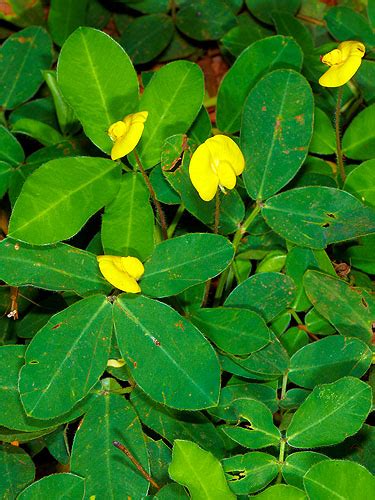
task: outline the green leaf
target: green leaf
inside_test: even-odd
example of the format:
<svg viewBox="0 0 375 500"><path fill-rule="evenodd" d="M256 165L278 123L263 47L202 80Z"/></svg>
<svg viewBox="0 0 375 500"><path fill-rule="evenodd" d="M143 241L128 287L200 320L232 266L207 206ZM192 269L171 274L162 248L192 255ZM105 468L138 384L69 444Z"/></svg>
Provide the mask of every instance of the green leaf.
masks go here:
<svg viewBox="0 0 375 500"><path fill-rule="evenodd" d="M56 113L59 127L63 134L72 133L80 127L79 123L76 119L73 111L62 95L60 88L57 82L57 74L55 70L47 70L43 72L44 78L52 96L53 101L54 105L54 110Z"/></svg>
<svg viewBox="0 0 375 500"><path fill-rule="evenodd" d="M254 497L264 500L307 500L307 497L304 491L298 489L293 486L281 484L277 484L268 488L259 494Z"/></svg>
<svg viewBox="0 0 375 500"><path fill-rule="evenodd" d="M107 159L86 157L73 157L53 159L37 169L32 175L28 177L16 202L11 218L9 228L9 236L33 244L42 245L52 243L69 238L78 232L91 216L113 199L118 190L121 171L118 164Z"/></svg>
<svg viewBox="0 0 375 500"><path fill-rule="evenodd" d="M375 232L375 210L364 206L354 197L348 193L339 189L317 186L293 189L279 194L266 201L262 209L262 214L270 227L287 240L300 246L305 246L309 248L324 249L327 245L356 238L360 236Z"/></svg>
<svg viewBox="0 0 375 500"><path fill-rule="evenodd" d="M48 28L53 40L57 45L62 46L65 41L72 32L79 27L86 24L86 13L88 2L88 0L85 0L77 2L73 0L51 0L51 3L48 16Z"/></svg>
<svg viewBox="0 0 375 500"><path fill-rule="evenodd" d="M88 411L75 435L72 449L71 464L71 471L85 478L86 482L85 499L94 496L98 498L106 498L121 499L129 497L136 499L142 498L146 495L149 484L126 455L119 450L113 445L113 441L118 441L130 449L132 454L145 470L149 472L149 465L145 441L139 419L130 403L122 396L110 392L114 379L108 379L107 388ZM117 390L121 387L116 383L114 389Z"/></svg>
<svg viewBox="0 0 375 500"><path fill-rule="evenodd" d="M354 10L345 6L340 6L329 9L324 18L326 22L328 30L332 36L338 40L358 40L363 42L366 46L367 50L371 50L375 45L375 36L365 17L358 13Z"/></svg>
<svg viewBox="0 0 375 500"><path fill-rule="evenodd" d="M317 385L295 413L287 430L287 441L290 446L300 448L308 448L331 445L341 442L347 437L356 433L362 426L371 408L372 393L369 385L353 377L345 377L331 384Z"/></svg>
<svg viewBox="0 0 375 500"><path fill-rule="evenodd" d="M13 109L20 104L26 101L36 93L43 81L43 76L42 71L49 68L52 62L52 43L50 37L44 29L38 26L31 26L13 34L4 42L0 49L0 105L5 109Z"/></svg>
<svg viewBox="0 0 375 500"><path fill-rule="evenodd" d="M172 444L175 439L191 439L200 446L204 446L206 450L211 452L218 458L222 458L227 452L224 442L222 433L214 425L207 416L200 412L179 411L155 402L139 389L137 388L131 392L131 402L134 406L140 419L143 424L157 433Z"/></svg>
<svg viewBox="0 0 375 500"><path fill-rule="evenodd" d="M188 488L192 498L204 500L229 500L237 498L230 490L226 481L223 469L220 463L211 453L204 450L191 441L175 440L172 455L172 461L169 467L169 474L172 479Z"/></svg>
<svg viewBox="0 0 375 500"><path fill-rule="evenodd" d="M304 484L309 497L318 500L322 500L335 497L347 500L358 500L359 495L363 498L373 498L375 491L375 478L369 471L359 464L349 461L333 460L318 463L311 467L304 477Z"/></svg>
<svg viewBox="0 0 375 500"><path fill-rule="evenodd" d="M298 44L306 55L310 55L314 50L314 44L311 32L307 27L307 26L297 19L290 13L284 12L272 11L272 18L274 22L276 27L277 33L283 35L293 37Z"/></svg>
<svg viewBox="0 0 375 500"><path fill-rule="evenodd" d="M288 68L299 70L302 64L302 53L299 47L294 40L281 36L273 36L255 42L242 52L233 65L225 75L222 81L218 92L217 103L217 113L216 118L218 128L228 133L236 132L240 129L242 109L247 96L258 80L268 72L275 69Z"/></svg>
<svg viewBox="0 0 375 500"><path fill-rule="evenodd" d="M63 423L73 421L83 414L93 402L97 396L94 392L89 394L86 398L81 401L69 412L55 419L45 420L39 420L27 416L21 402L18 386L19 372L24 364L24 355L27 347L23 345L7 345L0 347L0 360L2 366L7 366L7 370L3 370L0 376L0 391L1 395L0 416L0 425L13 429L6 434L4 427L1 427L0 434L0 439L12 441L18 440L22 442L36 438L40 435L51 433L57 426Z"/></svg>
<svg viewBox="0 0 375 500"><path fill-rule="evenodd" d="M362 163L350 172L347 177L343 188L355 196L367 205L368 205L375 209L375 158Z"/></svg>
<svg viewBox="0 0 375 500"><path fill-rule="evenodd" d="M315 106L314 119L314 129L312 137L309 148L310 152L318 154L329 155L334 154L336 150L336 145L335 132L330 119L325 112Z"/></svg>
<svg viewBox="0 0 375 500"><path fill-rule="evenodd" d="M215 352L210 344L197 329L168 305L145 297L122 294L114 304L114 320L117 339L121 354L126 361L136 382L142 390L154 400L177 409L200 409L216 405L219 396L220 370Z"/></svg>
<svg viewBox="0 0 375 500"><path fill-rule="evenodd" d="M331 323L343 335L351 337L357 337L366 342L370 342L372 331L372 326L375 310L375 303L374 299L370 293L360 288L354 288L349 284L335 277L330 276L314 271L309 271L305 274L304 283L306 292L310 300L319 313Z"/></svg>
<svg viewBox="0 0 375 500"><path fill-rule="evenodd" d="M49 125L41 122L37 120L26 118L21 118L13 125L12 130L13 133L23 134L31 137L39 142L45 146L50 146L61 142L65 139L58 131Z"/></svg>
<svg viewBox="0 0 375 500"><path fill-rule="evenodd" d="M0 257L2 264L0 271L0 278L11 286L22 286L29 285L44 289L56 291L70 291L82 295L98 292L109 293L111 287L103 278L100 272L96 258L93 254L66 244L59 244L52 246L33 246L18 242L9 238L7 238L0 242Z"/></svg>
<svg viewBox="0 0 375 500"><path fill-rule="evenodd" d="M292 14L296 13L300 6L302 0L246 0L246 4L251 13L256 17L262 21L266 23L272 24L272 14L274 11L281 12L288 12Z"/></svg>
<svg viewBox="0 0 375 500"><path fill-rule="evenodd" d="M5 500L10 500L16 498L17 494L26 486L34 480L35 472L35 467L33 462L29 455L21 448L10 445L0 445L0 496Z"/></svg>
<svg viewBox="0 0 375 500"><path fill-rule="evenodd" d="M343 151L344 155L351 159L362 160L372 159L375 155L375 135L373 125L375 118L375 104L373 104L359 113L358 113L345 131L342 142Z"/></svg>
<svg viewBox="0 0 375 500"><path fill-rule="evenodd" d="M175 61L164 66L155 73L142 95L139 106L140 110L149 112L142 137L137 149L144 167L149 168L160 162L160 155L164 141L173 134L185 133L191 126L199 112L203 103L204 87L203 74L198 65L187 61Z"/></svg>
<svg viewBox="0 0 375 500"><path fill-rule="evenodd" d="M211 309L201 309L194 311L190 319L200 330L206 336L221 349L232 354L245 355L260 349L269 343L270 339L270 333L263 319L257 314L250 310L225 307L218 307Z"/></svg>
<svg viewBox="0 0 375 500"><path fill-rule="evenodd" d="M2 161L0 161L0 199L2 198L7 191L9 186L10 180L11 180L14 169L11 165Z"/></svg>
<svg viewBox="0 0 375 500"><path fill-rule="evenodd" d="M162 242L157 245L152 256L145 264L145 274L141 281L141 287L144 294L156 297L164 297L177 294L192 286L205 281L216 276L226 269L233 257L233 247L227 239L219 235L200 233L192 233Z"/></svg>
<svg viewBox="0 0 375 500"><path fill-rule="evenodd" d="M224 306L237 307L253 310L268 322L272 320L281 313L285 311L292 304L295 299L295 284L291 278L280 273L271 273L263 273L255 275L247 279L234 289L225 302Z"/></svg>
<svg viewBox="0 0 375 500"><path fill-rule="evenodd" d="M302 387L312 388L319 383L326 383L333 382L346 375L360 378L365 374L371 365L372 357L372 352L370 348L361 341L355 338L347 338L340 336L331 336L305 346L296 353L291 359L289 375L288 375L291 382Z"/></svg>
<svg viewBox="0 0 375 500"><path fill-rule="evenodd" d="M307 333L303 330L297 327L292 327L283 332L279 336L279 340L290 356L294 355L298 351L309 343L309 337Z"/></svg>
<svg viewBox="0 0 375 500"><path fill-rule="evenodd" d="M256 21L249 13L245 11L240 14L237 18L238 25L229 30L221 39L220 41L224 48L236 57L240 55L243 50L256 41L273 35L273 32Z"/></svg>
<svg viewBox="0 0 375 500"><path fill-rule="evenodd" d="M36 418L45 419L56 417L68 411L79 401L87 395L89 391L96 383L104 371L107 363L111 339L111 317L112 307L106 297L97 295L82 300L72 305L63 311L53 316L49 321L37 334L30 343L26 352L25 363L20 373L19 388L22 402L28 415Z"/></svg>
<svg viewBox="0 0 375 500"><path fill-rule="evenodd" d="M359 245L352 246L348 248L345 254L348 262L350 262L352 266L361 270L367 273L375 274L375 235L371 235L360 239Z"/></svg>
<svg viewBox="0 0 375 500"><path fill-rule="evenodd" d="M227 480L232 491L238 495L247 495L258 491L268 485L277 475L279 471L279 465L276 458L269 454L261 452L251 452L244 455L237 455L224 459L222 463Z"/></svg>
<svg viewBox="0 0 375 500"><path fill-rule="evenodd" d="M254 199L263 200L268 198L280 190L295 176L306 157L313 128L313 98L311 89L306 79L295 71L282 69L273 71L261 79L251 91L245 103L241 128L241 148L245 155L246 165L243 177L248 194Z"/></svg>
<svg viewBox="0 0 375 500"><path fill-rule="evenodd" d="M171 17L165 14L151 14L153 15L142 16L134 19L127 27L122 34L120 42L135 65L136 64L143 64L153 60L157 56L167 47L172 38L174 31L173 23Z"/></svg>
<svg viewBox="0 0 375 500"><path fill-rule="evenodd" d="M335 276L336 274L328 256L324 250L317 250L295 246L289 251L287 256L285 270L287 275L291 277L297 286L297 296L293 308L297 311L304 311L311 308L311 303L306 294L303 283L303 276L307 269L321 269L326 272Z"/></svg>
<svg viewBox="0 0 375 500"><path fill-rule="evenodd" d="M122 3L127 3L130 8L138 11L145 14L149 14L163 12L167 12L169 8L169 0L122 0Z"/></svg>
<svg viewBox="0 0 375 500"><path fill-rule="evenodd" d="M361 59L363 60L359 69L353 78L357 84L358 84L364 99L367 104L373 103L375 98L375 89L373 83L375 76L375 61Z"/></svg>
<svg viewBox="0 0 375 500"><path fill-rule="evenodd" d="M4 162L11 165L15 167L24 161L25 157L22 147L16 138L2 125L0 125L0 141L1 145L0 156L0 161Z"/></svg>
<svg viewBox="0 0 375 500"><path fill-rule="evenodd" d="M177 13L176 20L176 24L179 30L190 38L201 41L208 40L216 40L220 38L231 28L236 25L236 18L227 2L220 0L195 0L193 3L188 0L180 0L179 3L180 8Z"/></svg>
<svg viewBox="0 0 375 500"><path fill-rule="evenodd" d="M232 404L235 399L246 398L255 399L265 404L270 409L272 413L276 412L278 408L277 397L275 389L266 385L255 383L251 383L242 381L242 383L232 383L223 387L220 393L220 398L217 406L207 410L210 414L219 419L229 421L237 421L237 415L235 409L235 405Z"/></svg>
<svg viewBox="0 0 375 500"><path fill-rule="evenodd" d="M259 380L271 380L284 375L288 368L289 364L289 356L275 335L271 333L271 341L263 348L251 354L246 358L231 356L223 358L222 369L243 377Z"/></svg>
<svg viewBox="0 0 375 500"><path fill-rule="evenodd" d="M91 141L103 151L109 153L112 147L112 142L107 134L107 130L111 124L122 119L136 109L138 101L138 82L136 73L128 56L121 46L105 33L88 27L80 27L72 34L63 45L58 62L58 83L65 98L75 112L83 126L85 134L89 137Z"/></svg>
<svg viewBox="0 0 375 500"><path fill-rule="evenodd" d="M106 254L115 255L121 255L125 256L130 255L138 258L143 261L151 255L154 247L154 214L149 201L150 194L141 175L136 173L130 174L123 175L120 188L115 199L106 207L102 220L102 227L101 231L103 247Z"/></svg>
<svg viewBox="0 0 375 500"><path fill-rule="evenodd" d="M256 449L271 446L278 446L280 442L281 436L279 429L273 424L273 416L268 407L261 402L254 399L242 398L233 401L234 410L237 416L237 421L236 425L228 426L223 426L223 431L232 439L244 447Z"/></svg>
<svg viewBox="0 0 375 500"><path fill-rule="evenodd" d="M298 488L304 489L303 478L307 471L315 464L324 461L329 460L327 456L320 453L309 451L301 451L303 452L298 452L288 455L283 465L282 470L282 474L284 478L287 483Z"/></svg>
<svg viewBox="0 0 375 500"><path fill-rule="evenodd" d="M17 498L21 500L39 500L42 498L58 498L62 500L74 499L78 500L84 498L85 482L83 478L69 473L62 473L58 474L52 474L39 480L32 484L20 493L20 494Z"/></svg>

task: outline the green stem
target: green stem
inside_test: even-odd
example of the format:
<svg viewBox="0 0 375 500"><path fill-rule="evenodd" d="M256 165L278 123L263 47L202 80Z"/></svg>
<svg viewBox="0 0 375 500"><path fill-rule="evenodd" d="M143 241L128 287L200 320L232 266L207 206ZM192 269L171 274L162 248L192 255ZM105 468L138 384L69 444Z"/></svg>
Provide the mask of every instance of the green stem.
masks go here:
<svg viewBox="0 0 375 500"><path fill-rule="evenodd" d="M249 215L244 222L236 232L233 239L233 244L235 251L236 253L238 248L241 239L246 232L251 223L252 223L261 210L261 206L257 203Z"/></svg>
<svg viewBox="0 0 375 500"><path fill-rule="evenodd" d="M257 203L249 215L243 223L236 232L233 239L233 245L236 255L241 239L246 232L248 228L254 220L261 210L261 206ZM232 277L230 274L230 268L227 268L220 277L216 291L215 296L215 304L219 303L222 297L226 284L229 280L232 281Z"/></svg>
<svg viewBox="0 0 375 500"><path fill-rule="evenodd" d="M281 483L282 479L282 465L284 464L285 450L286 444L286 440L283 438L281 438L280 443L279 458L278 460L280 468L278 475L278 476L275 483L277 484Z"/></svg>
<svg viewBox="0 0 375 500"><path fill-rule="evenodd" d="M346 179L345 168L344 170L343 156L341 144L340 125L341 104L343 93L343 87L341 86L338 90L337 101L335 113L335 121L336 143L336 147L337 167L343 183Z"/></svg>
<svg viewBox="0 0 375 500"><path fill-rule="evenodd" d="M302 325L303 323L294 309L289 310L290 313L297 323L297 324Z"/></svg>
<svg viewBox="0 0 375 500"><path fill-rule="evenodd" d="M215 201L215 210L214 229L214 234L218 234L220 217L220 193L219 188L216 192Z"/></svg>
<svg viewBox="0 0 375 500"><path fill-rule="evenodd" d="M152 199L158 213L160 223L162 231L163 238L164 240L168 239L167 226L165 217L160 203L157 199L156 194L151 183L147 174L145 171L138 154L134 148L134 153L137 164L140 171L149 190Z"/></svg>
<svg viewBox="0 0 375 500"><path fill-rule="evenodd" d="M168 238L171 238L173 235L178 224L185 209L185 208L184 204L181 204L178 208L172 221L169 227L168 226L167 234Z"/></svg>
<svg viewBox="0 0 375 500"><path fill-rule="evenodd" d="M287 388L288 376L288 372L286 372L283 376L282 381L282 385L281 389L280 400L286 399L285 398Z"/></svg>

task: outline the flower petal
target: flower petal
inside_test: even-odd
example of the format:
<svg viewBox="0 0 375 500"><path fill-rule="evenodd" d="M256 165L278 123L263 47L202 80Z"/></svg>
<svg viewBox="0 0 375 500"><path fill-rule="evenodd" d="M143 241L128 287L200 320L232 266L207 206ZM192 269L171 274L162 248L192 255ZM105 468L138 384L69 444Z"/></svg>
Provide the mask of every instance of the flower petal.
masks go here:
<svg viewBox="0 0 375 500"><path fill-rule="evenodd" d="M319 80L319 84L325 87L337 87L341 86L345 84L354 76L361 64L363 58L356 56L349 56L347 60L343 63L338 65L332 66L321 76Z"/></svg>
<svg viewBox="0 0 375 500"><path fill-rule="evenodd" d="M144 124L139 122L132 124L127 133L116 140L112 148L111 155L112 160L116 160L125 156L134 150L140 139L142 135L144 128Z"/></svg>
<svg viewBox="0 0 375 500"><path fill-rule="evenodd" d="M129 274L132 277L137 280L138 280L143 276L144 272L144 267L142 263L139 259L134 257L129 256L127 257L121 257L121 263L123 270Z"/></svg>
<svg viewBox="0 0 375 500"><path fill-rule="evenodd" d="M365 55L365 47L363 43L356 41L346 41L339 44L338 48L342 53L342 57L343 61L347 60L350 56L357 56L361 58Z"/></svg>
<svg viewBox="0 0 375 500"><path fill-rule="evenodd" d="M140 287L135 279L122 269L122 263L121 261L122 257L114 256L98 256L97 258L99 265L100 270L105 279L112 285L116 288L129 293L138 293L141 291Z"/></svg>
<svg viewBox="0 0 375 500"><path fill-rule="evenodd" d="M200 145L195 151L192 156L189 167L189 175L192 183L201 198L205 201L211 201L215 196L219 183L219 179L212 168L211 164L213 160L208 145L207 147L207 141Z"/></svg>
<svg viewBox="0 0 375 500"><path fill-rule="evenodd" d="M230 163L236 175L240 175L243 171L245 166L245 161L242 153L240 149L234 141L230 138L226 136L222 135L217 135L205 141L210 150L212 158L215 160L217 160Z"/></svg>
<svg viewBox="0 0 375 500"><path fill-rule="evenodd" d="M228 189L232 189L235 187L236 183L236 174L230 162L224 161L220 161L220 162L217 169L219 180L219 184L222 186L226 187Z"/></svg>
<svg viewBox="0 0 375 500"><path fill-rule="evenodd" d="M343 59L343 55L340 49L334 49L322 57L322 62L327 65L330 66L336 65L341 63Z"/></svg>

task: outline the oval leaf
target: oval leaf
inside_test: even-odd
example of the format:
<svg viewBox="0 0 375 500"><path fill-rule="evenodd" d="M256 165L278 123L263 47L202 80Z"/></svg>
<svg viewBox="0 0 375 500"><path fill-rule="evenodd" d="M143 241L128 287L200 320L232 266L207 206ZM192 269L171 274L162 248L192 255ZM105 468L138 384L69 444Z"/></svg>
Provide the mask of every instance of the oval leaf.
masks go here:
<svg viewBox="0 0 375 500"><path fill-rule="evenodd" d="M211 453L204 450L191 441L175 440L172 453L172 461L169 467L169 474L172 479L188 488L192 498L207 499L211 498L217 500L233 500L237 497L230 490L226 481L222 466L217 458Z"/></svg>
<svg viewBox="0 0 375 500"><path fill-rule="evenodd" d="M48 69L52 62L52 42L47 32L42 28L38 26L31 26L9 36L0 49L0 105L5 109L12 109L31 98L36 92L44 80L42 71Z"/></svg>
<svg viewBox="0 0 375 500"><path fill-rule="evenodd" d="M311 89L306 79L298 73L292 70L276 70L262 78L252 90L245 102L241 128L241 148L245 155L246 165L243 177L248 194L254 199L263 200L268 198L280 190L295 176L306 157L313 128L313 98Z"/></svg>
<svg viewBox="0 0 375 500"><path fill-rule="evenodd" d="M307 345L294 354L291 360L289 375L290 381L302 387L308 388L312 388L319 383L327 383L332 382L346 375L360 377L367 371L371 364L372 358L372 353L371 349L358 339L352 338L345 338L341 336L332 336Z"/></svg>
<svg viewBox="0 0 375 500"><path fill-rule="evenodd" d="M0 479L0 495L2 499L14 499L19 492L27 485L34 480L35 472L35 467L33 462L29 455L21 448L13 445L0 445L0 468L1 472Z"/></svg>
<svg viewBox="0 0 375 500"><path fill-rule="evenodd" d="M177 294L190 287L214 277L224 271L231 261L234 253L233 247L227 239L221 236L213 234L193 233L162 242L156 246L153 254L145 265L145 274L141 281L142 292L153 297L164 297Z"/></svg>
<svg viewBox="0 0 375 500"><path fill-rule="evenodd" d="M88 27L80 27L67 40L63 46L58 60L58 82L62 93L75 112L77 117L83 126L85 133L95 145L108 154L112 147L112 142L107 133L109 126L135 110L138 102L138 84L137 75L129 58L121 46L105 33Z"/></svg>
<svg viewBox="0 0 375 500"><path fill-rule="evenodd" d="M296 286L291 278L280 273L268 272L255 275L247 279L234 289L225 302L225 306L238 307L254 310L268 322L270 321L291 306L295 299Z"/></svg>
<svg viewBox="0 0 375 500"><path fill-rule="evenodd" d="M290 446L298 448L308 448L332 445L339 443L349 436L355 434L362 426L372 406L372 391L369 385L355 378L345 377L335 382L317 386L301 405L294 415L287 430L287 440Z"/></svg>
<svg viewBox="0 0 375 500"><path fill-rule="evenodd" d="M67 473L61 473L59 474L52 474L39 480L32 484L20 493L21 494L16 498L22 500L37 500L43 498L58 498L64 496L67 498L73 498L77 500L83 499L85 490L85 480L82 478L73 474Z"/></svg>
<svg viewBox="0 0 375 500"><path fill-rule="evenodd" d="M52 246L33 246L7 238L0 242L0 257L2 264L0 271L0 279L12 286L33 286L47 290L60 291L70 291L82 296L86 294L97 292L110 293L111 287L103 278L99 270L96 256L90 253L66 244L59 244Z"/></svg>
<svg viewBox="0 0 375 500"><path fill-rule="evenodd" d="M167 138L175 134L186 133L194 121L202 106L204 93L204 83L203 74L198 65L187 61L176 61L166 65L156 72L147 86L140 100L139 109L149 113L141 140L137 148L140 157L145 168L149 168L159 163L163 144Z"/></svg>
<svg viewBox="0 0 375 500"><path fill-rule="evenodd" d="M259 79L267 72L285 67L300 70L303 57L301 49L293 39L282 36L273 36L255 42L243 51L226 74L223 79L218 92L217 103L217 113L216 118L218 128L228 133L233 133L239 131L241 123L241 117L244 103L250 91Z"/></svg>
<svg viewBox="0 0 375 500"><path fill-rule="evenodd" d="M25 363L20 373L19 388L22 402L28 415L36 418L45 419L56 417L68 411L87 394L99 379L106 368L111 340L112 320L112 307L105 296L93 296L75 303L63 311L54 315L44 327L38 332L29 345L26 352Z"/></svg>
<svg viewBox="0 0 375 500"><path fill-rule="evenodd" d="M311 302L320 314L334 325L337 330L343 335L351 337L357 337L366 342L370 342L372 334L372 329L375 313L375 302L373 296L368 292L360 288L354 288L348 283L335 277L329 276L319 272L310 270L304 275L304 284L306 292Z"/></svg>
<svg viewBox="0 0 375 500"><path fill-rule="evenodd" d="M287 240L300 246L305 246L309 248L324 249L329 244L344 241L375 232L375 210L364 206L355 197L344 191L334 188L318 186L312 186L293 189L279 194L266 201L262 209L262 213L268 225L276 232Z"/></svg>
<svg viewBox="0 0 375 500"><path fill-rule="evenodd" d="M121 172L118 164L106 159L86 157L72 157L52 160L44 164L28 177L16 202L9 225L9 236L32 244L41 245L53 243L69 238L78 232L91 216L113 199L118 189Z"/></svg>
<svg viewBox="0 0 375 500"><path fill-rule="evenodd" d="M359 496L363 498L373 498L375 493L375 478L366 468L357 463L347 460L330 460L313 465L303 478L305 488L310 498L322 499L335 497L347 500L358 500Z"/></svg>
<svg viewBox="0 0 375 500"><path fill-rule="evenodd" d="M118 441L131 449L131 453L148 473L149 467L145 438L138 417L130 403L122 396L112 393L108 391L122 389L116 382L114 388L110 385L104 385L102 394L91 407L85 416L75 435L73 444L70 468L74 473L86 478L86 486L85 497L108 498L108 492L111 492L111 498L143 498L147 493L149 484L132 463L129 458L113 445L113 441Z"/></svg>
<svg viewBox="0 0 375 500"><path fill-rule="evenodd" d="M149 201L150 194L145 184L141 174L125 174L122 178L119 192L114 200L106 207L105 212L102 218L102 228L101 232L103 247L106 254L112 255L133 256L138 258L143 261L151 255L154 247L154 214Z"/></svg>
<svg viewBox="0 0 375 500"><path fill-rule="evenodd" d="M259 315L252 311L244 309L224 307L201 309L194 311L190 319L204 334L222 350L231 354L244 355L258 350L267 345L270 340L270 333L264 321Z"/></svg>
<svg viewBox="0 0 375 500"><path fill-rule="evenodd" d="M114 308L114 320L116 334L120 351L127 363L134 379L141 389L153 399L158 402L179 409L189 409L194 410L216 405L219 396L220 376L220 369L214 350L210 344L197 329L170 307L160 302L141 296L134 297L123 294L116 300Z"/></svg>

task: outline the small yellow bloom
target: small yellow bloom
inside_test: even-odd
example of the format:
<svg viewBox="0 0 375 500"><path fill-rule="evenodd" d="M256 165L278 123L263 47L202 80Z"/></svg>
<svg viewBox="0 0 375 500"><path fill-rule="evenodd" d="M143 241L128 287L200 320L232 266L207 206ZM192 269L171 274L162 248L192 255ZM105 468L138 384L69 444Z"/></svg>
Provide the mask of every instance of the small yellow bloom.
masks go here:
<svg viewBox="0 0 375 500"><path fill-rule="evenodd" d="M109 127L108 134L114 143L111 152L111 156L112 160L116 160L125 156L135 149L142 135L144 128L144 124L148 116L148 111L144 111L128 115L121 121L116 122Z"/></svg>
<svg viewBox="0 0 375 500"><path fill-rule="evenodd" d="M192 184L198 192L199 196L205 201L211 201L214 197L219 186L223 191L224 188L233 189L236 184L236 177L244 171L245 161L240 149L234 141L228 137L223 135L217 135L208 139L196 149L192 156L189 168L189 173Z"/></svg>
<svg viewBox="0 0 375 500"><path fill-rule="evenodd" d="M140 260L134 257L127 257L104 255L102 256L97 256L100 270L105 279L116 288L129 293L139 293L141 290L137 282L142 276L144 272L144 267Z"/></svg>
<svg viewBox="0 0 375 500"><path fill-rule="evenodd" d="M340 44L337 49L333 50L322 57L322 62L331 67L319 78L319 84L325 87L338 87L347 83L355 74L361 65L362 59L365 53L365 47L361 42L353 41L345 41Z"/></svg>

